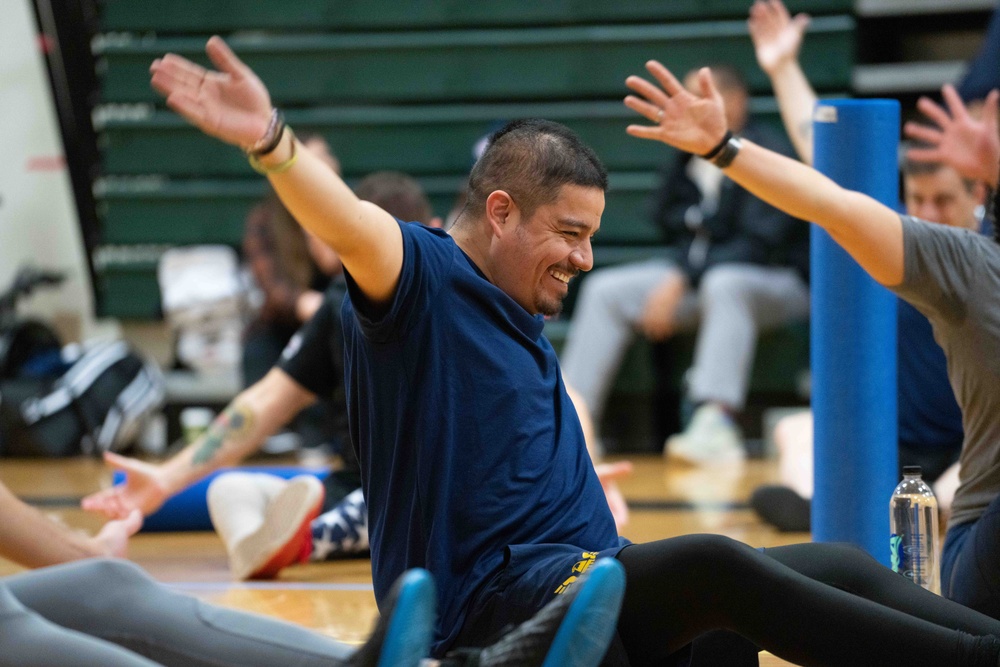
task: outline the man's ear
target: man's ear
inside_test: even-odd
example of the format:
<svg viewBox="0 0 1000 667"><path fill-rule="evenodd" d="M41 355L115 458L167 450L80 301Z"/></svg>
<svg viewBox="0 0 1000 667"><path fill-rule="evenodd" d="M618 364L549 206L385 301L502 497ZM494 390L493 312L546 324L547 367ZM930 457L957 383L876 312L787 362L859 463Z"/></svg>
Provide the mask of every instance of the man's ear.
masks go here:
<svg viewBox="0 0 1000 667"><path fill-rule="evenodd" d="M987 199L989 194L989 190L986 185L986 184L981 181L976 181L973 187L973 195L977 204L987 206Z"/></svg>
<svg viewBox="0 0 1000 667"><path fill-rule="evenodd" d="M500 238L508 227L512 217L517 215L517 207L510 195L502 190L497 190L488 195L486 201L485 212L487 220L495 237Z"/></svg>

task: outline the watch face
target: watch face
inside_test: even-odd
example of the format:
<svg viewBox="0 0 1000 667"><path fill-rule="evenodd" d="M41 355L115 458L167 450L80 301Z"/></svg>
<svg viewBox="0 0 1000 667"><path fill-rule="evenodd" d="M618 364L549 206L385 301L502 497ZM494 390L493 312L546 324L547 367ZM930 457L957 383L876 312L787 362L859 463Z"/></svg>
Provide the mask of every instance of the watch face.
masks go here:
<svg viewBox="0 0 1000 667"><path fill-rule="evenodd" d="M741 148L741 141L738 137L732 136L726 143L712 161L714 165L721 169L729 166Z"/></svg>

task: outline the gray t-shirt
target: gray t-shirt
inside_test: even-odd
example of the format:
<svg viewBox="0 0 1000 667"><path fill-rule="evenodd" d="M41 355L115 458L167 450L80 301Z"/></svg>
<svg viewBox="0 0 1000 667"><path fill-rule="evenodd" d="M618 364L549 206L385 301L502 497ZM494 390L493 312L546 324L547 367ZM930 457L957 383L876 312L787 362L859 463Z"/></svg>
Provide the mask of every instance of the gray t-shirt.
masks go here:
<svg viewBox="0 0 1000 667"><path fill-rule="evenodd" d="M992 500L1000 493L1000 245L990 238L972 231L933 224L903 216L905 271L903 283L891 289L930 319L935 338L947 357L949 378L956 398L962 409L965 439L961 456L961 482L953 504L952 525L977 520Z"/></svg>

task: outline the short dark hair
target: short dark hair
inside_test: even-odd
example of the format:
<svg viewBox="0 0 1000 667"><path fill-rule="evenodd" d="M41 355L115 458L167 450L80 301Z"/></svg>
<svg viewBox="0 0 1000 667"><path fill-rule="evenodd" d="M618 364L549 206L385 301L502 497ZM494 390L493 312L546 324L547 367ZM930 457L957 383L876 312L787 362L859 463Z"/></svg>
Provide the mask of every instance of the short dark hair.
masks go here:
<svg viewBox="0 0 1000 667"><path fill-rule="evenodd" d="M716 63L709 65L712 75L713 81L719 90L737 90L749 95L749 88L745 77L742 71L734 65L729 63ZM697 69L692 71L697 73Z"/></svg>
<svg viewBox="0 0 1000 667"><path fill-rule="evenodd" d="M510 122L491 136L484 152L474 166L469 177L468 198L465 211L474 219L484 215L487 197L496 190L503 190L511 196L525 216L531 216L537 208L557 199L561 186L572 185L607 190L607 172L594 151L582 142L577 135L561 124L541 119L523 119Z"/></svg>
<svg viewBox="0 0 1000 667"><path fill-rule="evenodd" d="M377 171L363 178L354 189L355 195L360 199L374 203L398 219L407 222L429 223L433 217L433 211L423 189L415 179L401 172L395 171Z"/></svg>

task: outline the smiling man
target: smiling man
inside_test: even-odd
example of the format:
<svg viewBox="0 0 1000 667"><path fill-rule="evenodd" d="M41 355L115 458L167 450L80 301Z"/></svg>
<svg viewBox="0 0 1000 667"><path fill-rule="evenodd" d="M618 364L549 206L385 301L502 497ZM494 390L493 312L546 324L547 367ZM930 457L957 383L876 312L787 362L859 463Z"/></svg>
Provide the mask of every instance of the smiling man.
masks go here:
<svg viewBox="0 0 1000 667"><path fill-rule="evenodd" d="M434 574L440 599L435 656L454 646L483 646L503 626L527 619L553 598L556 585L575 579L570 570L585 552L615 555L623 546L586 448L578 417L563 383L554 349L542 334L545 314L558 312L572 276L592 267L591 237L599 227L608 177L595 154L564 126L541 120L515 121L496 133L470 175L468 203L449 233L417 225L404 225L372 203L360 201L336 174L302 147L280 119L262 82L216 37L206 49L221 72L211 72L172 54L152 64L152 85L167 97L167 103L207 133L244 148L300 225L337 250L344 265L348 291L343 310L345 386L351 436L358 453L368 514L375 597L381 606L398 574L419 561ZM558 581L510 604L498 604L506 579L532 560L518 556L540 544L558 544L568 565ZM599 600L591 623L596 637L613 628L615 612ZM598 661L608 640L595 640Z"/></svg>
<svg viewBox="0 0 1000 667"><path fill-rule="evenodd" d="M604 205L606 174L593 152L565 127L543 120L515 121L496 133L470 175L468 204L449 233L400 225L403 250L396 293L385 302L367 297L353 281L344 319L348 402L370 510L370 535L376 596L386 593L387 578L415 558L432 567L441 595L441 646L473 643L488 635L467 624L467 617L492 620L496 612L485 609L498 599L506 551L516 560L522 546L541 542L571 545L570 552L609 550L613 556L622 545L598 480L589 461L577 416L565 389L553 348L543 335L544 315L558 313L572 276L592 268L591 236L597 231ZM538 589L538 600L550 595L549 589Z"/></svg>
<svg viewBox="0 0 1000 667"><path fill-rule="evenodd" d="M438 658L455 646L481 646L507 626L533 616L547 626L544 604L569 590L585 601L588 636L572 644L573 657L544 663L578 667L599 662L612 642L605 664L678 665L686 645L710 630L724 627L789 660L812 665L951 664L1000 664L1000 623L930 594L849 548L815 543L760 551L721 536L688 536L632 546L619 539L551 345L542 334L544 313L557 311L573 274L592 266L590 238L599 228L607 176L594 154L563 126L545 121L517 121L494 135L471 175L469 204L451 233L399 223L378 207L358 200L334 173L301 149L274 109L263 83L216 37L206 48L218 73L171 54L152 64L152 82L173 108L206 133L244 148L300 223L335 248L342 257L350 291L343 312L347 398L352 439L358 449L369 514L376 600L386 602L389 580L403 568L420 565L431 571L438 584L440 616L432 654ZM621 561L627 583L618 626L610 586L584 598L576 578L583 572L608 570L610 555ZM537 665L521 650L504 653L508 665ZM532 647L549 642L550 633L534 633Z"/></svg>

